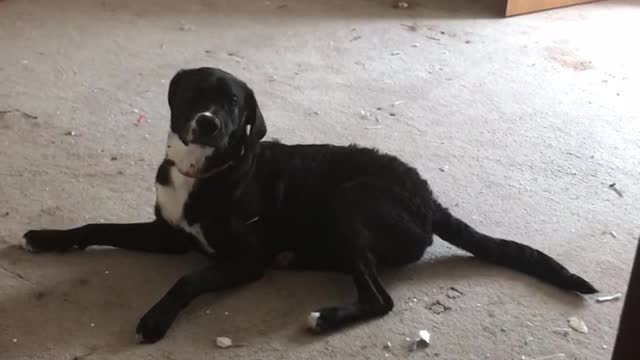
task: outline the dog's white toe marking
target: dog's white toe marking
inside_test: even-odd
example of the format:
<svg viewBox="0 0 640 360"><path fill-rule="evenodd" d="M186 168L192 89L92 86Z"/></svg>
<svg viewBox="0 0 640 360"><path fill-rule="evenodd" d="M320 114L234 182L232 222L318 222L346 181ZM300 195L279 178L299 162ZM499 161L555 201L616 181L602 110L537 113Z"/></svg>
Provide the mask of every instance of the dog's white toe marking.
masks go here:
<svg viewBox="0 0 640 360"><path fill-rule="evenodd" d="M318 320L320 316L320 313L318 312L311 312L308 317L307 320L307 325L310 330L318 330L317 323L318 325Z"/></svg>
<svg viewBox="0 0 640 360"><path fill-rule="evenodd" d="M20 247L26 251L29 252L37 252L37 250L28 244L27 240L23 238L20 244Z"/></svg>

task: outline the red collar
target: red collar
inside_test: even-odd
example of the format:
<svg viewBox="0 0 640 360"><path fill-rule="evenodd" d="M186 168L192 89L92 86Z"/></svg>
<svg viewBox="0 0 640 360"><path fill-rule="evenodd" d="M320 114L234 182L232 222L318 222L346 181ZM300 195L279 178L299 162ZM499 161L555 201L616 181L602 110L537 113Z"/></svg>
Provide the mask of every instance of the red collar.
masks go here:
<svg viewBox="0 0 640 360"><path fill-rule="evenodd" d="M202 179L208 177L217 173L225 169L234 163L232 162L234 161L230 161L219 167L215 168L204 173L191 173L182 171L179 167L176 166L176 168L180 174L186 177L192 178L195 179Z"/></svg>

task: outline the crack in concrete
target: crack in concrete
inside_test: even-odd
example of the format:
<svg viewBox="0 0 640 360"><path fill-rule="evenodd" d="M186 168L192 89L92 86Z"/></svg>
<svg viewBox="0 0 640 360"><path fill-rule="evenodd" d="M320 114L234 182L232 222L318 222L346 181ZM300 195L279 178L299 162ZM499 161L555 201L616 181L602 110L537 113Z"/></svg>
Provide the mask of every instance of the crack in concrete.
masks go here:
<svg viewBox="0 0 640 360"><path fill-rule="evenodd" d="M23 281L28 283L32 285L34 285L30 280L26 279L23 275L18 272L8 269L4 266L0 265L0 269L1 269L10 274L11 274L16 277Z"/></svg>

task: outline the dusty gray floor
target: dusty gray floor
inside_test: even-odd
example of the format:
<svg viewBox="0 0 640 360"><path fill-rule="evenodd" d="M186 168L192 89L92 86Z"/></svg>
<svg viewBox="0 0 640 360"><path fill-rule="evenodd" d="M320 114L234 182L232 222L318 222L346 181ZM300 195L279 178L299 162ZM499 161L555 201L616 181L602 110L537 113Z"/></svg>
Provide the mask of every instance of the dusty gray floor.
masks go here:
<svg viewBox="0 0 640 360"><path fill-rule="evenodd" d="M139 1L134 6L123 0L83 1L0 1L0 110L21 110L0 113L0 358L5 359L329 359L435 358L444 359L562 359L561 353L568 359L608 359L622 302L602 303L567 294L529 278L466 258L461 252L438 241L421 264L383 276L396 300L396 309L387 317L325 337L307 335L301 328L308 311L348 299L352 294L350 281L337 275L272 273L259 283L233 291L202 297L183 313L164 341L152 346L136 346L132 332L139 317L180 275L204 262L197 256L170 257L101 250L61 255L30 255L15 247L26 228L74 226L89 221L135 221L152 217L154 169L161 158L168 124L165 96L169 78L181 67L212 65L229 70L250 83L256 90L272 136L287 142L356 142L392 152L414 164L430 181L442 200L482 231L523 241L547 252L592 281L605 293L624 292L639 227L640 197L640 119L638 113L640 7L612 1L510 19L496 18L498 2L425 2L404 10L392 10L388 1ZM432 332L432 347L409 354L405 337L413 337L422 328ZM559 334L571 315L584 318L590 333ZM247 346L223 350L214 346L215 336L227 336ZM451 308L438 316L427 307L437 299ZM453 286L465 293L459 299L446 298L446 288ZM625 194L621 198L607 187L614 181ZM134 125L140 113L149 121ZM388 340L392 350L382 349Z"/></svg>

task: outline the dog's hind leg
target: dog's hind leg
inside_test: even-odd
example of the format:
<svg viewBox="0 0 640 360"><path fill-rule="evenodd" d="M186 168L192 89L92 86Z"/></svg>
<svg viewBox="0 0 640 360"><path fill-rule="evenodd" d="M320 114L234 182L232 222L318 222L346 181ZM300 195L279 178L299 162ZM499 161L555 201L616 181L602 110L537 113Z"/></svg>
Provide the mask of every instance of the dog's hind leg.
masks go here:
<svg viewBox="0 0 640 360"><path fill-rule="evenodd" d="M130 250L172 254L185 253L189 248L188 235L180 232L161 220L156 220L152 222L142 223L114 224L104 223L89 224L75 228L63 230L46 229L42 230L30 230L24 234L24 246L28 251L38 252L67 251L75 248L82 249L91 246L110 246Z"/></svg>
<svg viewBox="0 0 640 360"><path fill-rule="evenodd" d="M345 186L336 194L334 203L335 217L335 238L330 242L331 252L336 258L331 260L335 263L342 264L353 277L357 292L357 300L350 304L323 308L311 313L308 320L310 329L319 332L329 331L355 322L385 315L393 309L393 301L381 282L376 272L376 263L382 265L401 265L414 262L420 259L427 246L431 244L430 228L422 225L428 223L426 215L419 207L418 203L413 203L401 192L372 180L365 179Z"/></svg>
<svg viewBox="0 0 640 360"><path fill-rule="evenodd" d="M375 267L370 256L365 254L354 260L352 274L357 293L357 298L354 303L328 307L325 307L311 313L308 318L308 326L311 331L318 332L324 332L340 328L351 323L368 319L386 314L392 310L394 305L392 299L381 283L375 271Z"/></svg>

